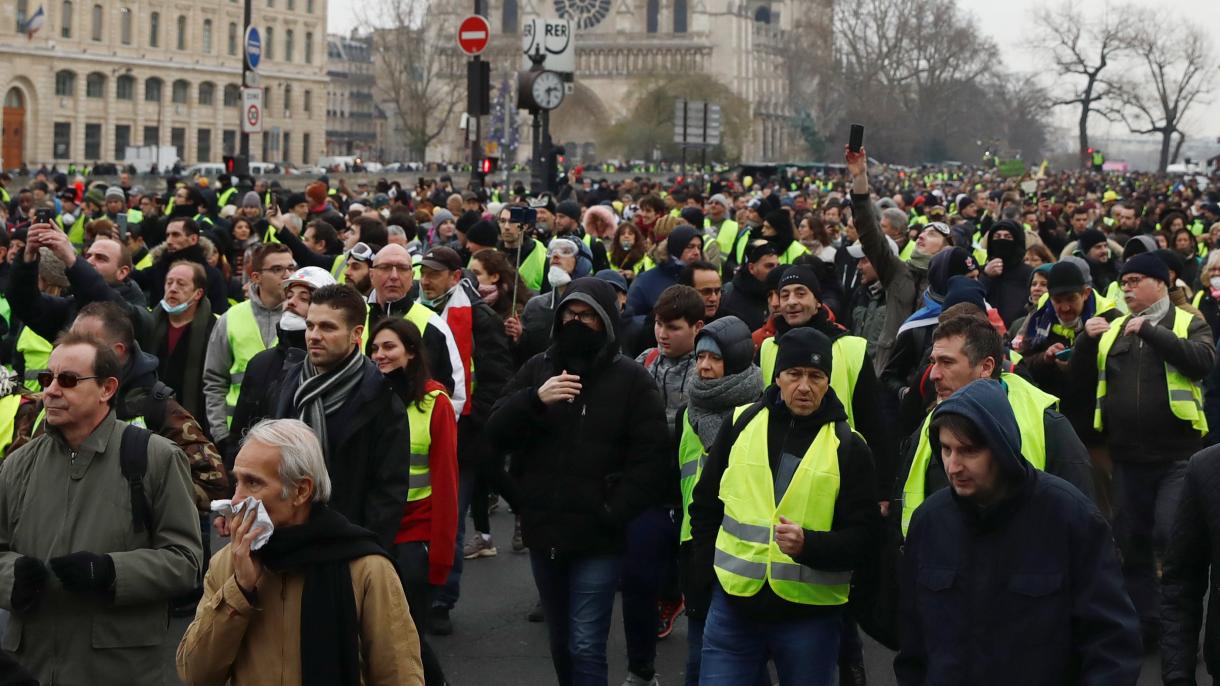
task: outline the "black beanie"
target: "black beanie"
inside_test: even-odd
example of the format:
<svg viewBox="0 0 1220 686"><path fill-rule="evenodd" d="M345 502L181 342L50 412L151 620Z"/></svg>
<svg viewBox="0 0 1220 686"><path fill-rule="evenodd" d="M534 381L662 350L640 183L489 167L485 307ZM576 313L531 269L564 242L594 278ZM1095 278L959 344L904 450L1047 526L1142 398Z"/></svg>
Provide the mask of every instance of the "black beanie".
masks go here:
<svg viewBox="0 0 1220 686"><path fill-rule="evenodd" d="M1107 240L1105 234L1101 231L1093 227L1082 232L1078 235L1077 250L1082 254L1087 254L1092 247Z"/></svg>
<svg viewBox="0 0 1220 686"><path fill-rule="evenodd" d="M480 221L482 216L479 212L473 211L467 211L462 213L455 223L455 227L458 232L462 234L468 234L470 228Z"/></svg>
<svg viewBox="0 0 1220 686"><path fill-rule="evenodd" d="M944 296L947 292L949 279L956 275L966 275L978 269L978 265L969 251L961 247L954 247L943 250L935 255L930 262L928 272L929 288L935 296Z"/></svg>
<svg viewBox="0 0 1220 686"><path fill-rule="evenodd" d="M1157 257L1166 264L1167 269L1172 273L1171 276L1181 277L1185 271L1185 262L1180 254L1175 251L1166 249L1158 249L1150 253Z"/></svg>
<svg viewBox="0 0 1220 686"><path fill-rule="evenodd" d="M696 237L697 233L694 227L687 225L678 225L669 235L667 241L667 249L670 257L675 260L679 259L682 253Z"/></svg>
<svg viewBox="0 0 1220 686"><path fill-rule="evenodd" d="M467 241L486 248L495 247L499 238L499 233L497 227L490 221L481 219L473 224L466 233Z"/></svg>
<svg viewBox="0 0 1220 686"><path fill-rule="evenodd" d="M765 216L764 221L777 231L777 237L786 238L790 238L794 237L794 230L792 220L790 215L786 210L778 209L769 213Z"/></svg>
<svg viewBox="0 0 1220 686"><path fill-rule="evenodd" d="M969 303L975 305L985 316L987 311L985 299L986 293L984 286L976 280L962 275L950 277L943 305L943 310L947 310L954 305L962 303Z"/></svg>
<svg viewBox="0 0 1220 686"><path fill-rule="evenodd" d="M1169 286L1169 270L1165 262L1155 254L1146 252L1137 255L1126 262L1121 270L1121 277L1130 274L1138 274L1157 279Z"/></svg>
<svg viewBox="0 0 1220 686"><path fill-rule="evenodd" d="M798 327L787 332L777 339L778 349L774 370L775 376L787 369L795 367L812 367L822 370L828 377L832 373L832 342L826 335L810 327Z"/></svg>
<svg viewBox="0 0 1220 686"><path fill-rule="evenodd" d="M820 301L821 297L820 283L814 271L810 267L802 265L795 265L784 271L778 282L776 290L780 290L786 286L791 285L802 285L808 288Z"/></svg>
<svg viewBox="0 0 1220 686"><path fill-rule="evenodd" d="M685 207L680 212L680 216L686 223L698 228L702 228L704 224L704 215L702 210L697 207Z"/></svg>
<svg viewBox="0 0 1220 686"><path fill-rule="evenodd" d="M783 265L781 264L772 269L768 274L765 280L765 284L768 292L779 290L779 282L782 277L791 267L791 265Z"/></svg>

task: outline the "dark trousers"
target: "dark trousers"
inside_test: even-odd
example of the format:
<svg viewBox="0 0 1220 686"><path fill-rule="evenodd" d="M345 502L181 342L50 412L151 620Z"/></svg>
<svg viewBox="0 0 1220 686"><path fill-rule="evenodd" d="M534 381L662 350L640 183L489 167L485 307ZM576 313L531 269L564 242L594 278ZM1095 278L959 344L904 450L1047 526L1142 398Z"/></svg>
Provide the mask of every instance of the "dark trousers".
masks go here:
<svg viewBox="0 0 1220 686"><path fill-rule="evenodd" d="M428 582L429 561L427 544L421 541L398 544L395 548L395 555L402 584L412 619L419 637L421 656L426 686L445 686L445 678L439 661L426 639L429 628L432 602L436 587Z"/></svg>
<svg viewBox="0 0 1220 686"><path fill-rule="evenodd" d="M1117 462L1114 466L1115 531L1122 558L1122 563L1127 589L1145 627L1157 627L1160 617L1156 561L1165 548L1180 498L1187 461L1152 463Z"/></svg>
<svg viewBox="0 0 1220 686"><path fill-rule="evenodd" d="M623 556L622 579L622 612L629 671L646 680L654 676L658 625L659 621L658 601L676 566L678 528L669 508L656 507L646 510L629 523L626 532L626 548Z"/></svg>
<svg viewBox="0 0 1220 686"><path fill-rule="evenodd" d="M465 538L466 516L475 489L476 473L473 469L459 471L459 499L458 522L453 565L444 585L440 588L436 596L434 605L452 610L460 596L460 583L464 565L463 545ZM483 503L485 511L486 498Z"/></svg>
<svg viewBox="0 0 1220 686"><path fill-rule="evenodd" d="M608 679L606 648L611 622L616 588L619 581L621 561L618 556L594 556L566 559L552 559L531 549L530 558L534 578L542 603L549 637L552 660L560 686L606 686Z"/></svg>

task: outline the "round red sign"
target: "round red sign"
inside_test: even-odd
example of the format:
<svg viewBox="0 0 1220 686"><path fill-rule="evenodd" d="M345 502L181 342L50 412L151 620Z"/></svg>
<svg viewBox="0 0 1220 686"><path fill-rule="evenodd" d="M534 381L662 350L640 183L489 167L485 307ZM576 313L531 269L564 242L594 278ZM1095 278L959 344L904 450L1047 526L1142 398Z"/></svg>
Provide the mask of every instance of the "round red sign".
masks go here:
<svg viewBox="0 0 1220 686"><path fill-rule="evenodd" d="M472 56L480 54L486 47L490 39L490 25L483 16L473 15L464 19L459 27L458 36L458 45L465 53Z"/></svg>

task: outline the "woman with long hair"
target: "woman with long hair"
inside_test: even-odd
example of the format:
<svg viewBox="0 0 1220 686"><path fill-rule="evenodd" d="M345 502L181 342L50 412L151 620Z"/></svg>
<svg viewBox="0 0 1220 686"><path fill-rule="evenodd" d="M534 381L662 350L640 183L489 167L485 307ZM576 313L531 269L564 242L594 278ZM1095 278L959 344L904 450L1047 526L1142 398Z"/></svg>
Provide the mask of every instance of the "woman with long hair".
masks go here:
<svg viewBox="0 0 1220 686"><path fill-rule="evenodd" d="M428 686L443 685L445 681L438 659L426 642L433 598L436 592L446 581L453 565L457 531L458 508L457 427L454 411L444 387L430 377L421 334L414 325L402 318L390 317L377 321L368 336L366 351L406 407L410 439L410 456L386 456L386 459L409 459L409 488L399 529L395 537L394 553L403 587L420 640L425 682Z"/></svg>
<svg viewBox="0 0 1220 686"><path fill-rule="evenodd" d="M617 269L629 283L635 275L652 266L651 261L646 254L646 241L638 228L632 222L623 222L618 227L614 235L610 249L609 260L612 269Z"/></svg>
<svg viewBox="0 0 1220 686"><path fill-rule="evenodd" d="M507 321L510 317L519 316L528 301L534 294L522 280L503 253L493 248L485 248L472 255L468 270L477 280L476 286L481 297L501 318ZM514 301L514 283L516 292Z"/></svg>

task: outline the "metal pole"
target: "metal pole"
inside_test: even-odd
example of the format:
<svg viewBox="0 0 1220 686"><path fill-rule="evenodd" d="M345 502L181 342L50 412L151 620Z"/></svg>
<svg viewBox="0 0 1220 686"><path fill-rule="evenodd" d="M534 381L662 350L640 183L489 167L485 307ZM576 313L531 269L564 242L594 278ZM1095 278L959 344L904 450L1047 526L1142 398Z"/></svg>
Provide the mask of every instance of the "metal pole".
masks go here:
<svg viewBox="0 0 1220 686"><path fill-rule="evenodd" d="M469 145L471 170L470 179L471 187L476 188L482 185L480 181L481 143L481 118L477 111L468 114L473 120L474 135L473 140ZM481 89L480 69L481 57L477 55L470 60L474 66L472 73L473 78L468 80L468 89ZM476 0L476 13L478 8ZM481 104L481 94L479 100ZM469 103L472 98L468 98Z"/></svg>
<svg viewBox="0 0 1220 686"><path fill-rule="evenodd" d="M243 15L243 48L239 51L242 65L242 86L246 88L249 84L250 69L245 55L244 38L252 23L252 0L244 0ZM242 118L246 115L239 106L239 130L240 134L239 155L249 162L250 152L250 135L243 131Z"/></svg>
<svg viewBox="0 0 1220 686"><path fill-rule="evenodd" d="M683 116L683 129L681 151L681 165L680 169L682 177L686 177L686 160L688 136L689 102L686 100L682 100Z"/></svg>

